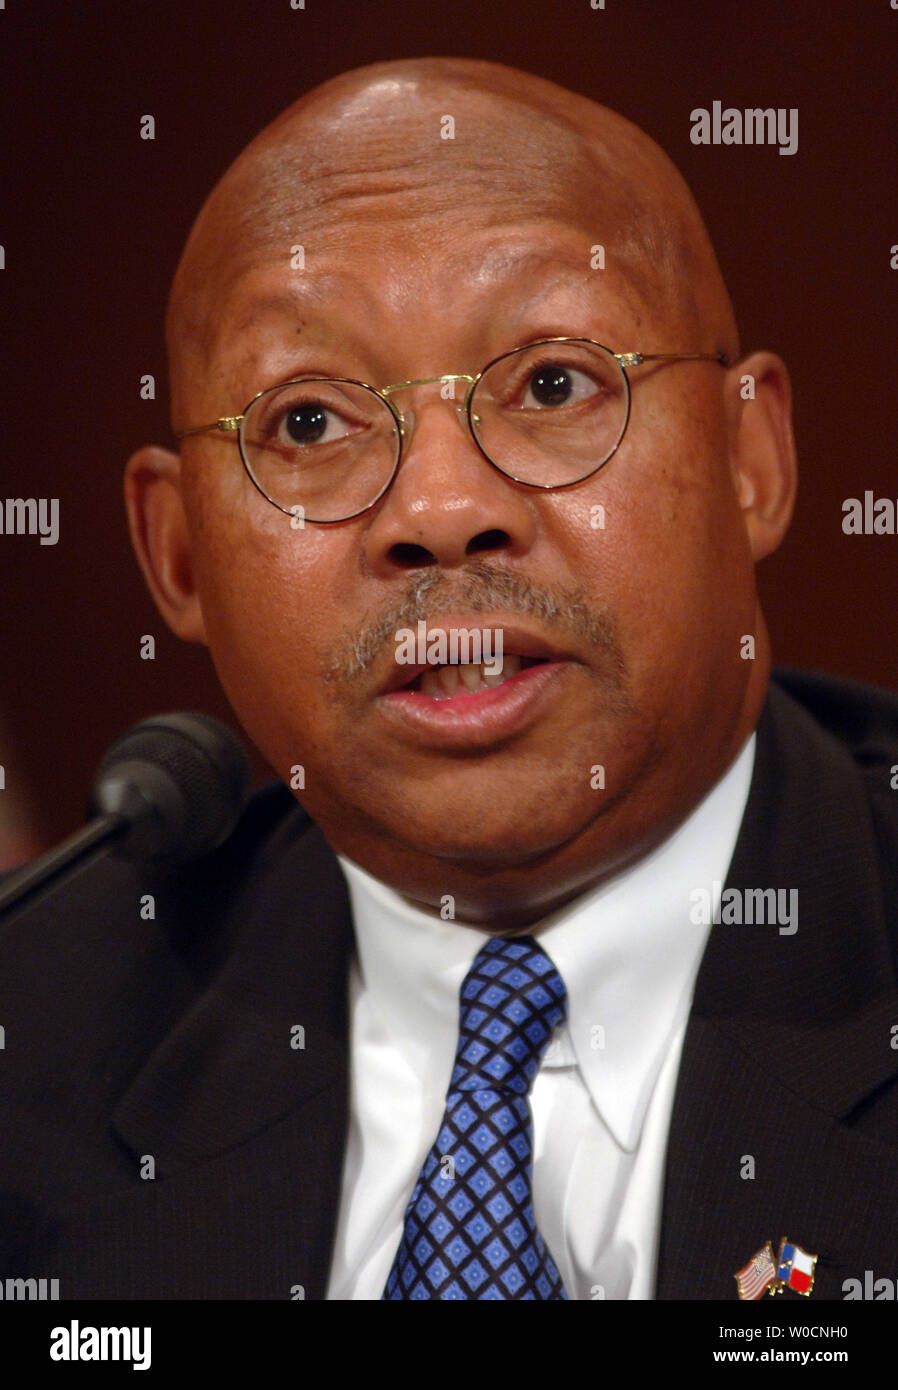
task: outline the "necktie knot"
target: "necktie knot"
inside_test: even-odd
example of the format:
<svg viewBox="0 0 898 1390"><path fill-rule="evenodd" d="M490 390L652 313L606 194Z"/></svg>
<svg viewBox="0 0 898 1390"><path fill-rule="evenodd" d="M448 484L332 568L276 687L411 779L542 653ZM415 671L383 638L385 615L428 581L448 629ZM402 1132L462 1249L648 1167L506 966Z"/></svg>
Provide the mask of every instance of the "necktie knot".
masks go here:
<svg viewBox="0 0 898 1390"><path fill-rule="evenodd" d="M487 1089L527 1095L549 1043L553 1030L566 1016L566 988L553 962L532 937L520 938L493 938L478 952L460 989L459 1041L449 1092Z"/></svg>

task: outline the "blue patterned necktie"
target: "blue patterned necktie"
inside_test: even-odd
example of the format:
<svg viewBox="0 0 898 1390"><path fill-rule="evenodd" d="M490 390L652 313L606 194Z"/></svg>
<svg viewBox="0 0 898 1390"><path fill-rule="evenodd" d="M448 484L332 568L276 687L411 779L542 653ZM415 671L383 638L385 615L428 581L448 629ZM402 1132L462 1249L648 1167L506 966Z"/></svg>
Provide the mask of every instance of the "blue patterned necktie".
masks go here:
<svg viewBox="0 0 898 1390"><path fill-rule="evenodd" d="M545 1241L536 1226L532 1194L532 1122L528 1094L555 1027L566 1015L566 989L555 965L532 937L492 939L479 951L461 987L459 1041L440 1131L425 1161L406 1210L404 1232L382 1298L386 1300L532 1300L567 1299L567 1293Z"/></svg>

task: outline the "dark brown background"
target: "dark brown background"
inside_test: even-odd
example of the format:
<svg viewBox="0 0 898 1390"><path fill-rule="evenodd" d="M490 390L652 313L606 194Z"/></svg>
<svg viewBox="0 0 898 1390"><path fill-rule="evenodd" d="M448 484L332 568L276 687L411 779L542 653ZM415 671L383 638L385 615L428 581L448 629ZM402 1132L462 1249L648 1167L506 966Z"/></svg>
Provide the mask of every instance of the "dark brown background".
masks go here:
<svg viewBox="0 0 898 1390"><path fill-rule="evenodd" d="M173 708L205 708L232 723L205 650L184 647L165 631L145 592L126 535L120 491L121 464L138 443L168 440L162 322L168 283L191 222L213 182L255 132L310 85L348 67L398 55L455 54L485 57L529 69L613 106L649 132L679 164L706 216L737 311L744 349L767 346L781 353L792 369L802 481L797 517L783 550L760 568L760 584L778 659L898 686L898 622L895 602L898 537L847 537L841 532L842 500L866 490L896 499L895 308L898 274L889 267L889 248L898 241L898 179L896 175L898 15L887 0L789 0L607 0L604 12L581 0L460 1L452 4L307 0L303 11L282 0L120 0L106 5L8 2L0 17L5 114L0 239L7 251L0 289L5 310L0 495L60 498L60 543L41 548L36 537L0 537L3 600L0 759L6 768L5 804L31 804L36 842L60 837L79 822L96 760L111 737L146 714ZM781 157L775 147L693 147L689 112L718 100L735 107L798 107L799 152ZM144 372L157 376L157 401L141 402L137 383ZM156 662L138 659L142 633L157 636ZM155 142L138 138L144 112L156 118Z"/></svg>

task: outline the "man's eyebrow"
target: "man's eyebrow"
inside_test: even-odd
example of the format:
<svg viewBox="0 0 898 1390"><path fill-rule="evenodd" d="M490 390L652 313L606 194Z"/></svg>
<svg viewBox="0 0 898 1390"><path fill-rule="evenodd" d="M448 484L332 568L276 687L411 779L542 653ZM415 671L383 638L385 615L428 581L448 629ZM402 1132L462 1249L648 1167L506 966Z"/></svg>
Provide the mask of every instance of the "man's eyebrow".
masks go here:
<svg viewBox="0 0 898 1390"><path fill-rule="evenodd" d="M588 274L589 239L584 233L582 253L573 247L563 250L557 248L550 250L540 246L527 245L513 242L509 245L499 245L488 248L483 254L478 278L496 278L503 274L516 274L541 264L557 268L565 274L578 274L581 269Z"/></svg>
<svg viewBox="0 0 898 1390"><path fill-rule="evenodd" d="M564 264L553 260L552 264L553 274L540 282L527 297L520 300L520 308L524 311L548 298L558 290L574 289L579 290L585 286L600 287L600 283L596 279L596 273L584 268Z"/></svg>
<svg viewBox="0 0 898 1390"><path fill-rule="evenodd" d="M501 276L509 281L535 274L541 269L546 271L532 291L520 300L520 318L555 292L594 290L600 293L607 284L619 297L622 293L643 303L647 302L647 276L640 272L638 260L629 244L623 243L615 262L606 269L595 269L589 261L596 248L594 237L583 234L582 249L573 245L569 248L548 250L538 247L513 246L509 248L496 248L487 253L480 271L481 278L497 279Z"/></svg>
<svg viewBox="0 0 898 1390"><path fill-rule="evenodd" d="M615 319L622 310L635 307L642 310L647 304L643 285L634 277L627 276L623 284L619 278L612 281L615 296L611 300L601 292L607 287L601 273L579 266L560 262L555 258L550 258L555 268L555 273L537 286L519 304L516 320L519 324L529 319L535 320L546 314L548 306L552 306L552 318L557 316L552 305L553 296L575 293L577 297L576 316L584 319L588 316ZM570 313L565 313L564 318L570 318Z"/></svg>
<svg viewBox="0 0 898 1390"><path fill-rule="evenodd" d="M238 310L237 317L219 329L218 339L229 338L239 339L241 335L266 318L271 326L265 330L265 346L254 349L253 357L260 369L273 357L281 358L285 352L336 351L363 353L368 345L362 333L346 322L344 318L329 315L303 295L286 290L260 294Z"/></svg>
<svg viewBox="0 0 898 1390"><path fill-rule="evenodd" d="M281 316L294 315L298 321L296 333L301 333L303 328L302 319L304 311L311 307L319 297L316 293L298 289L290 291L271 292L260 297L251 298L236 323L231 327L230 331L240 332L251 326L254 321L263 315L276 314Z"/></svg>

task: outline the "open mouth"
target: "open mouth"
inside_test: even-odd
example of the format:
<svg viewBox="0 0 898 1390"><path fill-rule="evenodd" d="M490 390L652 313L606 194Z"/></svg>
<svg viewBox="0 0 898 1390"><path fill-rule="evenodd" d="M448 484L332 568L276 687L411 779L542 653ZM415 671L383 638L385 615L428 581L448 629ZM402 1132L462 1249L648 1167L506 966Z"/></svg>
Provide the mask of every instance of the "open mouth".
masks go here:
<svg viewBox="0 0 898 1390"><path fill-rule="evenodd" d="M558 649L552 641L524 626L503 621L504 615L491 615L489 626L483 628L481 644L447 649L439 643L440 633L469 632L474 628L467 614L445 616L441 628L420 626L419 641L404 648L408 663L395 659L376 703L391 735L423 747L452 752L484 751L524 734L545 715L550 717L570 675L581 664L575 654Z"/></svg>
<svg viewBox="0 0 898 1390"><path fill-rule="evenodd" d="M417 693L437 701L446 700L465 695L476 695L485 690L496 688L529 667L546 664L548 658L523 656L506 652L501 660L473 663L460 662L430 665L420 671L401 690Z"/></svg>

